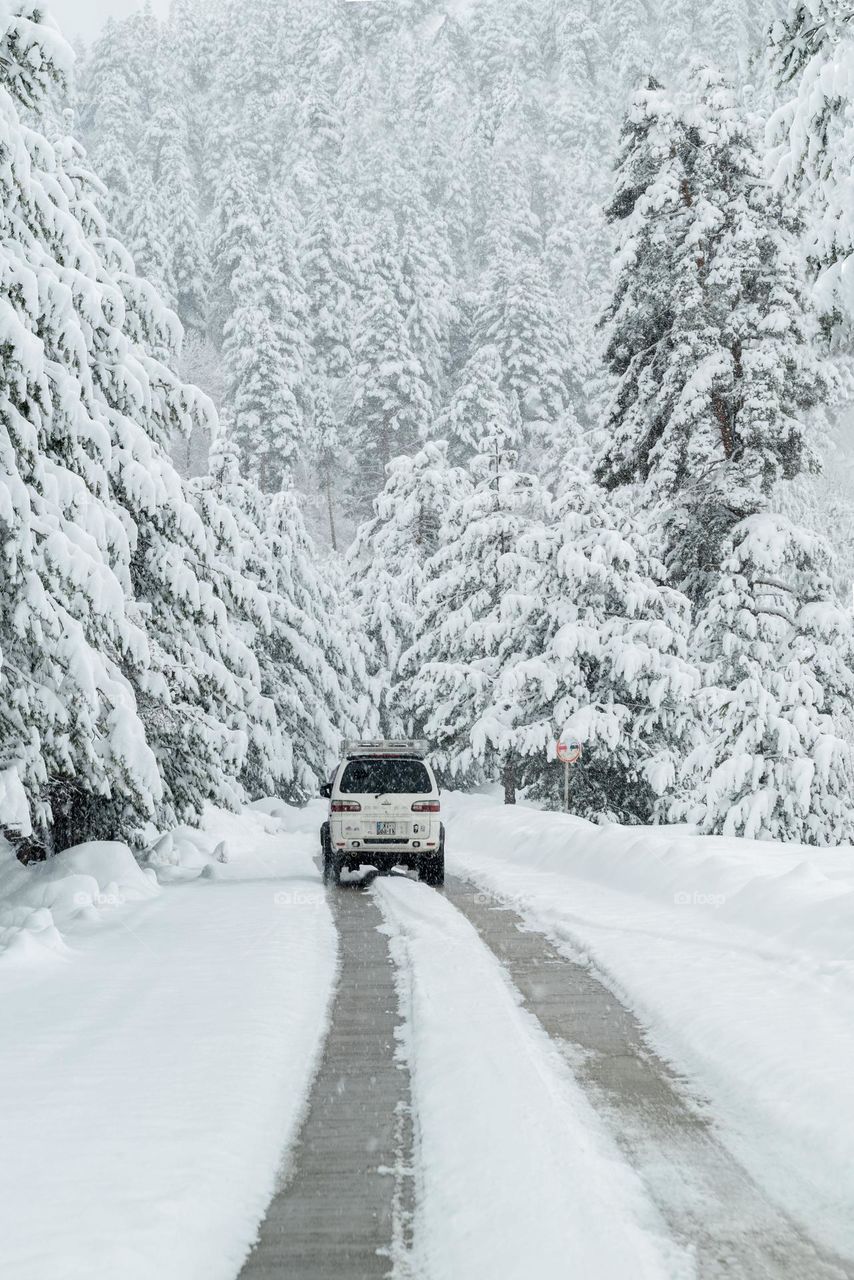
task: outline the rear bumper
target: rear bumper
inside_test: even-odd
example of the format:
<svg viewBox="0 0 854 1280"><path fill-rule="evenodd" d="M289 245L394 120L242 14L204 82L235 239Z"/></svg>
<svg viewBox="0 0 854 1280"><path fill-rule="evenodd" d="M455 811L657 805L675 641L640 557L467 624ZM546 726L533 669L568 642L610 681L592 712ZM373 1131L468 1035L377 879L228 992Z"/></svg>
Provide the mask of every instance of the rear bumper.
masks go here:
<svg viewBox="0 0 854 1280"><path fill-rule="evenodd" d="M441 825L440 821L419 822L414 832L410 826L406 835L390 836L383 837L376 834L376 826L366 822L356 823L332 819L330 823L330 839L333 852L340 855L371 855L379 858L393 855L397 857L410 856L415 859L423 854L438 851L441 839Z"/></svg>
<svg viewBox="0 0 854 1280"><path fill-rule="evenodd" d="M349 852L338 851L341 865L352 870L357 870L361 867L371 867L383 874L399 868L415 871L419 869L420 861L416 853L386 853L380 854L367 850L358 850Z"/></svg>
<svg viewBox="0 0 854 1280"><path fill-rule="evenodd" d="M385 841L358 840L336 841L333 837L332 842L333 853L349 856L349 855L377 858L392 857L396 858L409 857L416 859L423 854L436 852L440 846L438 840L422 841L415 840L391 842Z"/></svg>
<svg viewBox="0 0 854 1280"><path fill-rule="evenodd" d="M442 850L444 829L441 823L437 824L422 836L398 840L365 837L339 833L327 821L321 829L321 842L323 846L328 838L332 854L341 864L356 869L361 865L373 866L382 872L401 865L416 870L423 858L438 855Z"/></svg>

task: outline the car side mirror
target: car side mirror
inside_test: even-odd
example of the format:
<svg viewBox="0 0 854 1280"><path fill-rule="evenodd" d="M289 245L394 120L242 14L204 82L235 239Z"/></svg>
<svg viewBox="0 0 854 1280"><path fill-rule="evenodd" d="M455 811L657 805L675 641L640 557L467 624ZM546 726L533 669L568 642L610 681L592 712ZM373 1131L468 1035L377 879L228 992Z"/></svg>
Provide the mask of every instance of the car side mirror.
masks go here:
<svg viewBox="0 0 854 1280"><path fill-rule="evenodd" d="M320 788L320 796L326 799L330 799L332 794L332 783L324 783Z"/></svg>

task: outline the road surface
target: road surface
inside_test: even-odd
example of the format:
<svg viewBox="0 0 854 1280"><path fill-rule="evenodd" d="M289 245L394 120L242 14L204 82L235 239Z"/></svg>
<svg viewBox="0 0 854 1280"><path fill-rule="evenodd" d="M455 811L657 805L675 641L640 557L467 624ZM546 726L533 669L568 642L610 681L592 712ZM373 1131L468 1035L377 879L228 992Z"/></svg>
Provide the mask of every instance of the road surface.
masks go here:
<svg viewBox="0 0 854 1280"><path fill-rule="evenodd" d="M411 1143L408 1078L404 1067L396 1059L397 996L387 942L378 929L382 922L379 910L366 889L356 884L335 889L329 896L340 938L340 977L322 1063L311 1094L300 1140L261 1228L259 1242L241 1272L242 1280L276 1280L286 1277L302 1280L371 1280L389 1275L393 1247L405 1251L409 1220Z"/></svg>

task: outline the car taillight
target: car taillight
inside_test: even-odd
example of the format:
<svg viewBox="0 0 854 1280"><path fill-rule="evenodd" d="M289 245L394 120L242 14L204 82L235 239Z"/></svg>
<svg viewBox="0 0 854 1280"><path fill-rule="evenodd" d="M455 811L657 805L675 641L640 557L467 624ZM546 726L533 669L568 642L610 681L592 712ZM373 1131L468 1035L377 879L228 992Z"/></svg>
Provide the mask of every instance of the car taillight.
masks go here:
<svg viewBox="0 0 854 1280"><path fill-rule="evenodd" d="M331 803L331 813L353 813L361 811L361 806L358 802L352 801L348 801L336 800Z"/></svg>
<svg viewBox="0 0 854 1280"><path fill-rule="evenodd" d="M414 802L411 807L413 812L422 813L440 813L440 804L438 800L432 800L425 802Z"/></svg>

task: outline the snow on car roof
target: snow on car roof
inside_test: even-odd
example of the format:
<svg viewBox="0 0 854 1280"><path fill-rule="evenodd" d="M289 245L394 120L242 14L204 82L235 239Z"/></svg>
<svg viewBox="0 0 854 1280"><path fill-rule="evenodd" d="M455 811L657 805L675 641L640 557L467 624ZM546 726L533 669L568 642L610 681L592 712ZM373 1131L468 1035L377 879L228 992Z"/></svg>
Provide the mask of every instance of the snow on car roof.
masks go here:
<svg viewBox="0 0 854 1280"><path fill-rule="evenodd" d="M354 741L345 740L342 744L342 755L346 758L350 758L362 756L381 756L385 757L394 756L423 758L427 754L429 747L425 740L384 740Z"/></svg>

